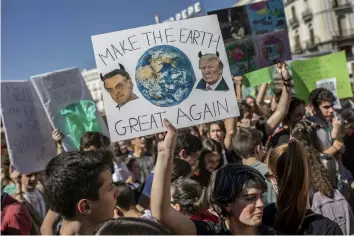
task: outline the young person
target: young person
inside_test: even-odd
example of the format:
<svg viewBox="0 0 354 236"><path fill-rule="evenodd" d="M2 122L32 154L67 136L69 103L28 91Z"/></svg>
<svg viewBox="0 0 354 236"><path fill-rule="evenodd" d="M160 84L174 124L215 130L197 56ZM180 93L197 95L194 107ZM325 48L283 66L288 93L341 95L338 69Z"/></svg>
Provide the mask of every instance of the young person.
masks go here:
<svg viewBox="0 0 354 236"><path fill-rule="evenodd" d="M288 143L278 147L271 151L268 162L269 173L267 175L268 180L273 183L274 189L277 194L277 199L276 204L272 204L265 208L263 219L263 223L270 226L274 226L278 233L285 234L312 235L341 235L343 234L339 226L335 223L327 218L312 212L309 201L309 192L311 181L310 176L310 169L308 153L300 142L293 140Z"/></svg>
<svg viewBox="0 0 354 236"><path fill-rule="evenodd" d="M220 168L223 164L222 153L222 149L220 143L212 139L205 139L203 142L203 147L199 160L199 166L197 175L196 172L192 178L198 182L203 186L205 187L208 185L210 177L213 171L214 171Z"/></svg>
<svg viewBox="0 0 354 236"><path fill-rule="evenodd" d="M263 176L253 168L236 164L226 165L213 173L207 192L208 201L216 212L224 219L223 223L219 224L201 221L193 221L178 211L171 207L170 203L171 199L171 184L170 182L174 149L175 149L177 133L175 128L165 119L164 124L168 131L164 141L159 150L152 190L151 203L151 210L154 218L165 225L175 234L186 234L190 235L201 234L262 234L275 233L272 229L261 225L261 220L264 206L262 198L262 194L267 188Z"/></svg>
<svg viewBox="0 0 354 236"><path fill-rule="evenodd" d="M263 149L262 140L262 134L259 130L251 129L239 128L236 133L232 140L234 149L236 154L243 158L242 159L243 165L246 165L256 169L264 176L268 173L267 165L261 162L265 154ZM276 202L276 196L271 183L267 181L267 191L265 194L265 205Z"/></svg>
<svg viewBox="0 0 354 236"><path fill-rule="evenodd" d="M100 223L113 218L116 203L116 199L119 193L112 180L112 161L113 157L111 152L102 150L98 151L72 152L65 152L53 158L48 164L45 170L45 178L44 185L46 194L53 211L58 213L64 219L60 230L60 234L70 235L75 234L93 234L94 230Z"/></svg>
<svg viewBox="0 0 354 236"><path fill-rule="evenodd" d="M178 157L186 161L191 165L193 172L197 171L198 170L199 158L202 148L202 144L201 140L197 137L193 135L188 132L185 132L178 134L175 153L174 152L175 157Z"/></svg>

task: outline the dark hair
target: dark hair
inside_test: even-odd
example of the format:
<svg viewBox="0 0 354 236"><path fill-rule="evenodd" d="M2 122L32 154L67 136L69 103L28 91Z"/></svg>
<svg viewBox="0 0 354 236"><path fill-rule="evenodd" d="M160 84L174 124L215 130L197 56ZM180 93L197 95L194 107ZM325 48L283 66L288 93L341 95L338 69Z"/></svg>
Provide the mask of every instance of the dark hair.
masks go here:
<svg viewBox="0 0 354 236"><path fill-rule="evenodd" d="M171 233L170 231L161 225L154 221L146 219L141 218L123 217L124 218L113 219L105 222L101 225L95 235L170 235Z"/></svg>
<svg viewBox="0 0 354 236"><path fill-rule="evenodd" d="M326 89L322 88L316 88L310 93L308 99L309 103L313 105L317 110L322 102L327 102L334 103L334 102L336 99L332 92Z"/></svg>
<svg viewBox="0 0 354 236"><path fill-rule="evenodd" d="M305 105L305 101L300 99L296 97L292 97L289 105L288 114L287 112L286 118L289 122L290 120L290 118L295 109L300 105Z"/></svg>
<svg viewBox="0 0 354 236"><path fill-rule="evenodd" d="M200 209L203 208L202 204L202 200L204 189L199 183L194 180L187 178L178 178L172 185L173 189L171 197L172 197L172 203L177 204L179 205L183 213L188 216L192 216L197 214Z"/></svg>
<svg viewBox="0 0 354 236"><path fill-rule="evenodd" d="M113 77L117 75L120 75L124 77L126 81L127 80L131 80L131 78L128 72L127 72L122 64L119 64L119 69L115 69L115 70L109 72L103 76L104 75L100 74L100 77L102 81L106 81L105 80Z"/></svg>
<svg viewBox="0 0 354 236"><path fill-rule="evenodd" d="M227 205L235 201L240 195L244 189L250 188L254 188L259 189L264 192L268 191L264 176L258 171L252 167L242 165L234 164L229 164L222 167L218 170L213 173L210 180L210 183L207 189L206 196L207 202L219 216L225 217L230 216L230 212L226 210Z"/></svg>
<svg viewBox="0 0 354 236"><path fill-rule="evenodd" d="M115 182L114 185L117 186L120 192L120 193L117 198L117 206L122 209L124 210L128 210L136 206L136 204L135 197L133 192L127 183L123 182Z"/></svg>
<svg viewBox="0 0 354 236"><path fill-rule="evenodd" d="M107 148L110 144L110 139L107 137L98 132L87 132L81 137L80 144L80 151L83 151L91 146L93 146L97 149L103 149Z"/></svg>
<svg viewBox="0 0 354 236"><path fill-rule="evenodd" d="M309 154L309 159L311 174L311 183L315 190L328 197L332 199L334 194L332 184L330 181L329 173L325 166L321 163L320 156L323 150L321 141L318 137L316 131L321 127L317 124L313 123L309 121L304 120L297 123L291 133L292 137L293 137L302 143Z"/></svg>
<svg viewBox="0 0 354 236"><path fill-rule="evenodd" d="M69 152L65 152L55 157L46 165L44 182L45 192L52 210L60 214L63 218L68 219L75 217L76 211L76 204L82 199L87 199L95 201L99 199L99 189L102 185L102 181L99 174L106 170L112 171L113 167L113 159L112 152L100 150L101 151Z"/></svg>
<svg viewBox="0 0 354 236"><path fill-rule="evenodd" d="M343 119L343 125L345 129L350 127L354 127L354 111L351 107L351 109L346 109L342 111L341 115Z"/></svg>
<svg viewBox="0 0 354 236"><path fill-rule="evenodd" d="M182 159L178 158L174 158L173 163L171 178L171 182L173 182L179 178L182 177L187 177L192 171L192 169L189 163L186 161Z"/></svg>
<svg viewBox="0 0 354 236"><path fill-rule="evenodd" d="M211 173L206 169L205 164L205 159L208 154L214 153L216 152L219 156L220 154L220 163L217 169L221 167L224 163L223 164L222 148L220 144L216 141L208 138L203 141L203 148L201 154L199 158L199 173L198 180L203 186L207 186L209 182L210 177L212 173Z"/></svg>
<svg viewBox="0 0 354 236"><path fill-rule="evenodd" d="M125 161L125 164L130 171L132 171L132 168L135 161L136 163L137 159L133 157L129 158Z"/></svg>
<svg viewBox="0 0 354 236"><path fill-rule="evenodd" d="M255 154L255 149L257 145L261 145L262 143L262 134L259 130L252 128L245 128L239 127L236 132L236 133L232 139L232 143L234 150L235 153L239 156L243 158L246 158Z"/></svg>
<svg viewBox="0 0 354 236"><path fill-rule="evenodd" d="M299 141L291 140L288 144L280 145L269 153L268 167L277 177L278 184L277 207L275 222L275 227L286 234L295 234L299 229L305 216L307 208L307 204L309 197L310 177L309 160L308 153L301 143Z"/></svg>
<svg viewBox="0 0 354 236"><path fill-rule="evenodd" d="M175 155L176 156L178 156L180 151L184 149L185 150L185 154L188 155L192 153L195 153L201 150L202 148L202 144L201 140L197 137L189 133L183 133L185 132L178 134L176 142Z"/></svg>
<svg viewBox="0 0 354 236"><path fill-rule="evenodd" d="M210 133L210 129L211 125L218 125L222 132L225 134L226 132L225 126L223 121L213 121L212 123L211 121L208 125L208 129Z"/></svg>

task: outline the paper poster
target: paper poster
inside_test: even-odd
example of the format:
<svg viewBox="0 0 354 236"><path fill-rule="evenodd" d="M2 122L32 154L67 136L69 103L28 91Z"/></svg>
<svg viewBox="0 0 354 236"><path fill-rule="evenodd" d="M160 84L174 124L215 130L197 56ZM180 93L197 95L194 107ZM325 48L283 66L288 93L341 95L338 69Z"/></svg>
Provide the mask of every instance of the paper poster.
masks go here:
<svg viewBox="0 0 354 236"><path fill-rule="evenodd" d="M272 67L268 67L248 73L244 75L245 80L244 81L245 86L250 87L254 87L261 84L268 83L272 81Z"/></svg>
<svg viewBox="0 0 354 236"><path fill-rule="evenodd" d="M270 66L280 61L286 61L291 59L291 53L286 21L283 4L281 0L268 0L247 5L209 12L208 15L217 15L225 44L232 75L236 76L245 74L255 70Z"/></svg>
<svg viewBox="0 0 354 236"><path fill-rule="evenodd" d="M88 131L99 132L109 137L109 132L101 116L98 111L89 91L87 88L80 71L78 68L72 68L35 76L32 76L31 79L47 114L52 126L60 130L65 136L63 143L64 149L67 151L78 150L80 146L80 140L82 135Z"/></svg>
<svg viewBox="0 0 354 236"><path fill-rule="evenodd" d="M342 109L339 98L337 91L336 84L336 78L330 78L332 79L328 79L317 81L316 82L316 87L319 88L323 88L328 90L332 92L335 97L336 101L335 99L334 106L332 106L336 109Z"/></svg>
<svg viewBox="0 0 354 236"><path fill-rule="evenodd" d="M295 61L291 63L292 72L296 96L306 101L308 100L308 96L311 91L316 88L316 82L319 81L330 78L336 78L336 87L339 99L344 98L352 97L353 95L350 84L348 71L347 69L345 51L334 53L327 55L307 60Z"/></svg>
<svg viewBox="0 0 354 236"><path fill-rule="evenodd" d="M37 95L31 82L29 81L1 81L1 95L2 105L1 109L3 122L3 126L5 131L9 156L12 166L22 174L26 174L44 170L50 159L56 155L56 151L55 142L52 138L52 129Z"/></svg>
<svg viewBox="0 0 354 236"><path fill-rule="evenodd" d="M233 83L218 21L216 16L207 16L175 22L171 22L93 36L92 40L97 67L101 76L104 105L107 117L112 142L153 134L164 131L163 118L167 118L176 128L181 128L227 118L238 116L239 112L235 95Z"/></svg>

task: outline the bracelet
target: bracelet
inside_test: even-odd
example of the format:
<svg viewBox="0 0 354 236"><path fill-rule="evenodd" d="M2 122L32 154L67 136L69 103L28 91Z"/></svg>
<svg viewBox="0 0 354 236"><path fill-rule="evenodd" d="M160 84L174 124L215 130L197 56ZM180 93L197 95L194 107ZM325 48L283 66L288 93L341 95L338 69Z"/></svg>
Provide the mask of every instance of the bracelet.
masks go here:
<svg viewBox="0 0 354 236"><path fill-rule="evenodd" d="M336 151L337 153L338 150L333 144L332 146Z"/></svg>

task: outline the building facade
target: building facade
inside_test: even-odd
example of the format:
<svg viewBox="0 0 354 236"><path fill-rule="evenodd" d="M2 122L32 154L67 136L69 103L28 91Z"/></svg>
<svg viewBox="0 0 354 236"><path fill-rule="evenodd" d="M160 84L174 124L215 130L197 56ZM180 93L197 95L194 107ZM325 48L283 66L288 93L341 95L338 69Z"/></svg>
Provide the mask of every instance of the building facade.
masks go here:
<svg viewBox="0 0 354 236"><path fill-rule="evenodd" d="M92 96L92 97L96 104L97 108L102 115L103 115L105 114L104 109L104 105L102 96L101 83L101 82L98 71L97 69L93 69L85 71L87 70L82 71L82 74L85 82Z"/></svg>

